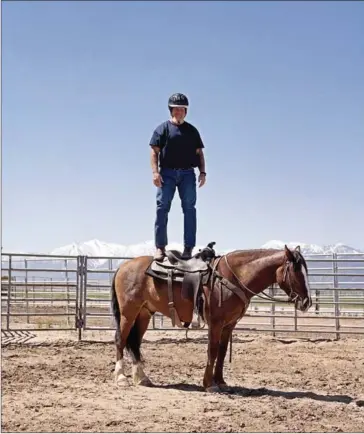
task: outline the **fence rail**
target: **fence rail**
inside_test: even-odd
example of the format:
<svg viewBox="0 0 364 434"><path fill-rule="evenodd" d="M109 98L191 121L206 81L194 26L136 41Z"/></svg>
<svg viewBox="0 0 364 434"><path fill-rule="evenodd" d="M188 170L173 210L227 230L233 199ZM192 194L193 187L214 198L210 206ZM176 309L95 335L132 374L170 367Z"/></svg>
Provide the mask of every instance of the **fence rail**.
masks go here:
<svg viewBox="0 0 364 434"><path fill-rule="evenodd" d="M77 331L80 341L85 330L114 330L110 309L110 286L113 273L120 263L131 258L43 255L31 255L2 253L1 299L2 303L2 331L13 331L70 330ZM279 334L290 334L319 335L333 334L338 338L342 335L364 335L364 254L333 254L332 256L324 255L314 255L306 257L309 269L309 277L313 306L306 314L296 311L294 306L253 297L246 314L236 327L237 331ZM151 330L166 330L173 329L170 320L160 314L155 314L150 326ZM277 298L286 294L277 287L270 287L270 294Z"/></svg>

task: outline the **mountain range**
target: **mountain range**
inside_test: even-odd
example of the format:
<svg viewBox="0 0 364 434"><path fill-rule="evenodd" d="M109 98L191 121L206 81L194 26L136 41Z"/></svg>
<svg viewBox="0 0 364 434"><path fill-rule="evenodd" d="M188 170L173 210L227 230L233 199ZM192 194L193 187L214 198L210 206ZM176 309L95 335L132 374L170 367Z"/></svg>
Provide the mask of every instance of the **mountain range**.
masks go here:
<svg viewBox="0 0 364 434"><path fill-rule="evenodd" d="M100 258L105 257L132 257L142 255L153 255L155 251L154 241L147 241L137 244L127 245L123 245L112 243L108 243L95 239L81 243L74 243L54 249L50 254L63 256L70 255L74 256L83 255ZM299 244L304 255L332 255L333 253L342 254L351 254L364 253L364 251L359 250L350 246L341 243L323 246L298 242L287 242L287 247L294 248ZM266 249L283 249L285 242L277 240L272 240L259 247ZM173 249L183 250L183 245L176 243L170 243L166 248ZM235 249L229 249L221 250L218 245L215 245L216 253L223 254ZM195 253L201 248L206 247L201 245L196 247L193 253Z"/></svg>
<svg viewBox="0 0 364 434"><path fill-rule="evenodd" d="M60 256L60 258L26 256L26 262L24 257L12 257L12 268L18 268L12 272L12 276L23 279L25 275L24 270L28 268L27 276L31 280L47 279L51 278L58 280L67 277L75 280L77 264L75 259L67 259L67 256L88 256L87 263L88 270L95 270L89 275L89 279L98 279L102 280L111 278L109 273L105 273L101 270L115 270L120 263L127 258L144 255L154 255L155 249L153 241L146 241L141 243L129 245L122 245L114 243L108 243L96 239L83 242L66 245L53 250L48 254ZM293 248L299 245L304 256L309 260L308 264L311 283L320 282L331 288L333 284L333 262L322 261L332 259L333 252L337 254L340 259L350 259L350 263L346 262L338 262L338 269L337 284L342 288L364 288L364 251L341 243L322 246L298 242L287 242L288 247ZM272 240L259 247L265 249L283 249L285 242L277 240ZM2 274L7 276L9 264L8 257L2 254ZM215 250L217 254L223 254L236 249L220 249L217 243ZM182 250L183 246L177 243L171 243L166 248ZM194 249L194 253L206 245L201 245Z"/></svg>

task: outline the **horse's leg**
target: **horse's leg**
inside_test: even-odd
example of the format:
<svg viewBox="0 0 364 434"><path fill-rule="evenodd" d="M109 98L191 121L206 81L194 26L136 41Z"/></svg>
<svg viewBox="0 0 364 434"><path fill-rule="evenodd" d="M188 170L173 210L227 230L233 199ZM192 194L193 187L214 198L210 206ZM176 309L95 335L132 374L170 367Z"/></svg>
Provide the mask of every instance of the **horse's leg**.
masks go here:
<svg viewBox="0 0 364 434"><path fill-rule="evenodd" d="M208 345L208 359L205 371L203 382L205 389L209 392L215 392L219 391L218 386L214 384L213 377L213 370L215 362L218 352L219 348L219 344L222 330L222 322L216 323L210 323L208 333L209 342Z"/></svg>
<svg viewBox="0 0 364 434"><path fill-rule="evenodd" d="M125 365L123 356L124 354L124 349L127 345L129 340L129 335L132 329L134 321L137 316L139 312L140 307L134 306L123 306L120 312L120 321L119 326L116 331L115 337L116 349L116 363L114 373L116 384L119 386L129 385L128 381L125 375ZM130 310L126 313L126 307Z"/></svg>
<svg viewBox="0 0 364 434"><path fill-rule="evenodd" d="M142 362L140 358L134 357L132 352L132 372L133 380L135 385L152 386L152 383L145 373L143 369ZM135 321L138 333L139 333L139 340L140 346L144 335L148 328L149 323L152 316L152 313L146 308L142 308L138 316Z"/></svg>
<svg viewBox="0 0 364 434"><path fill-rule="evenodd" d="M236 323L224 327L222 331L221 336L218 352L216 364L214 374L214 381L220 389L227 389L227 386L223 378L223 369L224 361L226 354L229 342L229 340Z"/></svg>
<svg viewBox="0 0 364 434"><path fill-rule="evenodd" d="M123 351L124 347L121 344L121 339L120 330L118 327L115 333L116 356L116 362L114 372L115 380L117 385L119 386L128 385L128 381L126 376L125 375L125 363L123 357Z"/></svg>

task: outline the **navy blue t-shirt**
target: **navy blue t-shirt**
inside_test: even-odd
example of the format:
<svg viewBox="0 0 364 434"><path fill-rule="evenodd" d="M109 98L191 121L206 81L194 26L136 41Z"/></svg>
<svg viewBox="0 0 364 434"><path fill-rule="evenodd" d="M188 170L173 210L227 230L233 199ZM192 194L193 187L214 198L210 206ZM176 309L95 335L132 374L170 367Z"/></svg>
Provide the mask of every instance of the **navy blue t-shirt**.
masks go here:
<svg viewBox="0 0 364 434"><path fill-rule="evenodd" d="M196 152L197 148L204 148L204 145L198 131L194 126L187 122L183 122L181 125L177 125L168 120L159 125L155 130L150 141L150 146L157 146L160 148L159 159L159 164L160 168L181 168L198 167L200 159Z"/></svg>

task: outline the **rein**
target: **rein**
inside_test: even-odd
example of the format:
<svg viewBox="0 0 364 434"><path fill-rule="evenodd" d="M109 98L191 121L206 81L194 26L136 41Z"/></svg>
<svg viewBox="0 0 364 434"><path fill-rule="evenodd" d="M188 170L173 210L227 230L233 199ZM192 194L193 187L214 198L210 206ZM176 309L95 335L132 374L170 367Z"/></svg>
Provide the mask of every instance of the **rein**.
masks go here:
<svg viewBox="0 0 364 434"><path fill-rule="evenodd" d="M288 272L288 269L291 263L288 261L286 261L285 266L283 280L284 283L288 275L288 284L290 291L289 299L287 300L277 299L268 295L263 290L262 292L265 297L262 297L258 292L258 294L249 289L238 277L234 272L231 267L229 263L227 258L229 254L228 252L227 254L217 258L217 260L212 269L212 274L225 281L230 282L216 271L218 264L223 257L228 268L235 278L239 284L241 290L245 289L251 294L260 298L264 300L268 300L276 302L285 303L291 303L296 301L299 296L298 294L294 292L292 288L290 276Z"/></svg>

